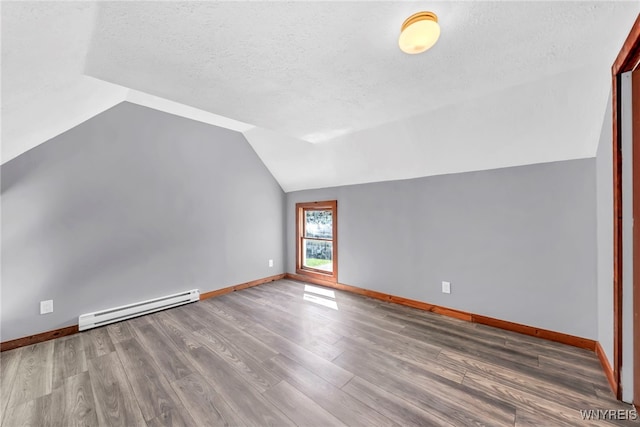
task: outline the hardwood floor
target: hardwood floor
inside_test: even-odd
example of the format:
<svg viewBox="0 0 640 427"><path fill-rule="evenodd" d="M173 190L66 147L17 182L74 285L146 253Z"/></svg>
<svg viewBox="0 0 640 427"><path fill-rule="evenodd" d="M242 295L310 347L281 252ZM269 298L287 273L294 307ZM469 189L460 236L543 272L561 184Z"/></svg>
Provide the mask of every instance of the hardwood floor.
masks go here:
<svg viewBox="0 0 640 427"><path fill-rule="evenodd" d="M640 421L584 421L579 410L632 409L614 399L595 353L585 350L325 288L322 296L300 282L282 280L74 335L1 353L1 394L2 426L216 426L220 425L281 426L441 426L482 425L495 426L640 425Z"/></svg>

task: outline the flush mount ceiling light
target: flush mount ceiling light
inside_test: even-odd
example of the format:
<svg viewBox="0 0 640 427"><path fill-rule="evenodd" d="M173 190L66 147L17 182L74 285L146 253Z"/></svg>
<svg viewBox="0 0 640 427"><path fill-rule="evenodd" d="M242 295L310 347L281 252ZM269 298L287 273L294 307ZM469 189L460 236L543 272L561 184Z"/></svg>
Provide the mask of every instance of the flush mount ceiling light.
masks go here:
<svg viewBox="0 0 640 427"><path fill-rule="evenodd" d="M440 28L437 17L433 12L423 11L414 14L407 18L402 25L399 40L399 46L402 51L408 54L415 54L424 52L433 46L437 41L440 35Z"/></svg>

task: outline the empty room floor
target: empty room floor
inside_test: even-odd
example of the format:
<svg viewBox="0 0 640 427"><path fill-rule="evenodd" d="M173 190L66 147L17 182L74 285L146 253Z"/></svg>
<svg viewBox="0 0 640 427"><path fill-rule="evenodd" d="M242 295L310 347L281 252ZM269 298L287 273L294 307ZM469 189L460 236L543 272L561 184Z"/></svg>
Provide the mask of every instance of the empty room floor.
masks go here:
<svg viewBox="0 0 640 427"><path fill-rule="evenodd" d="M595 353L585 350L351 294L287 280L282 280L70 336L1 353L3 426L35 425L174 426L270 425L333 426L486 425L490 426L639 425L630 421L607 424L584 421L579 410L600 409L631 409L613 398Z"/></svg>

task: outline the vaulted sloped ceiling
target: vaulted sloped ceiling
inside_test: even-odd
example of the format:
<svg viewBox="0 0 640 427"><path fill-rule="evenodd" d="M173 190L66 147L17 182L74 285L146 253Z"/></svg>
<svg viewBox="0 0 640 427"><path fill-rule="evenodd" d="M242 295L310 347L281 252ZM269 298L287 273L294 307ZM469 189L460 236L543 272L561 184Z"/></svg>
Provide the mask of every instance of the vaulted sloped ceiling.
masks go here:
<svg viewBox="0 0 640 427"><path fill-rule="evenodd" d="M2 154L4 162L126 99L242 132L286 191L440 174L595 156L610 84L609 68L640 9L640 2L411 2L207 2L2 2ZM419 10L432 10L439 16L443 34L434 48L421 55L404 55L397 47L398 29L404 18Z"/></svg>

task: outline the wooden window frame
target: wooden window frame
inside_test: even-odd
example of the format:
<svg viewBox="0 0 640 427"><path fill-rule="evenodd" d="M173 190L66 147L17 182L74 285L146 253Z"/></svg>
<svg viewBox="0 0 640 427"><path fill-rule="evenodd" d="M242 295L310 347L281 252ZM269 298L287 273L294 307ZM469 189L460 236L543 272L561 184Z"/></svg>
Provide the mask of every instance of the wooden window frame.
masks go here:
<svg viewBox="0 0 640 427"><path fill-rule="evenodd" d="M338 235L337 200L320 201L301 203L296 203L296 273L332 283L337 283L338 273ZM332 255L333 267L331 273L321 270L303 266L302 244L304 225L304 212L308 210L332 210L332 236L333 248Z"/></svg>
<svg viewBox="0 0 640 427"><path fill-rule="evenodd" d="M635 69L640 60L640 14L639 14L612 67L612 101L613 123L613 171L614 251L613 286L614 320L614 358L613 363L614 393L619 401L621 397L622 335L622 230L622 159L621 146L622 142L621 127L621 102L620 91L622 74ZM633 237L634 251L633 269L634 283L634 296L633 307L634 315L640 311L640 249L640 227L634 227ZM634 131L633 140L633 176L632 180L633 192L633 215L640 217L640 166L640 150L636 150L637 137ZM640 357L640 328L636 328L633 335L634 346L635 370ZM640 376L636 375L634 381L634 403L637 408L640 401Z"/></svg>

